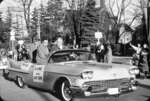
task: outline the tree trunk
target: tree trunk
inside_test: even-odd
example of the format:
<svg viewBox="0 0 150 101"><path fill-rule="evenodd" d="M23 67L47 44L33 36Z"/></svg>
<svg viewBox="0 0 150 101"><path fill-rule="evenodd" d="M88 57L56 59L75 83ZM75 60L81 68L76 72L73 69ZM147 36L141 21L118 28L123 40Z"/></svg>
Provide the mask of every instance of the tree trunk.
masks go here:
<svg viewBox="0 0 150 101"><path fill-rule="evenodd" d="M148 34L148 45L150 50L150 31L149 31L149 34ZM150 29L149 29L150 30Z"/></svg>

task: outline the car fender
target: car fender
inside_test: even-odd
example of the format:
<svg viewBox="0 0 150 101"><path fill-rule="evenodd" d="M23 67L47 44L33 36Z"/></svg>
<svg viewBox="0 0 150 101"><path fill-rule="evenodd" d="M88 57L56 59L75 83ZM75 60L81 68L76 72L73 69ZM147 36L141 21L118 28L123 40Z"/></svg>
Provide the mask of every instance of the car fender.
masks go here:
<svg viewBox="0 0 150 101"><path fill-rule="evenodd" d="M45 72L45 76L46 77L43 79L47 81L43 81L47 84L44 86L52 91L54 91L56 86L58 82L65 80L68 80L69 84L72 85L73 85L75 81L77 78L76 76L72 75L62 74L50 72Z"/></svg>

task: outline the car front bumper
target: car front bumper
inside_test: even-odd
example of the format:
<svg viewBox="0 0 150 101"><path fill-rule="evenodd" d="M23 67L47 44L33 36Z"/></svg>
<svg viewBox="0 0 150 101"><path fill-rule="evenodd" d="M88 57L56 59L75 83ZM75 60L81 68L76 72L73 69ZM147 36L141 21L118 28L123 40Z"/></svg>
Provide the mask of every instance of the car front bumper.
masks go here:
<svg viewBox="0 0 150 101"><path fill-rule="evenodd" d="M137 89L137 87L135 86L131 86L133 87L125 88L110 88L100 91L94 92L86 90L81 89L77 87L71 87L72 92L73 96L87 96L85 97L92 96L104 96L102 95L106 96L109 96L118 95L131 92Z"/></svg>
<svg viewBox="0 0 150 101"><path fill-rule="evenodd" d="M75 86L71 87L71 89L73 96L87 96L85 97L92 96L109 96L118 95L131 92L136 90L137 89L137 85L136 87L135 84L132 83L126 86L113 87L107 88L101 88L99 87L95 88L91 86L87 86L81 87Z"/></svg>

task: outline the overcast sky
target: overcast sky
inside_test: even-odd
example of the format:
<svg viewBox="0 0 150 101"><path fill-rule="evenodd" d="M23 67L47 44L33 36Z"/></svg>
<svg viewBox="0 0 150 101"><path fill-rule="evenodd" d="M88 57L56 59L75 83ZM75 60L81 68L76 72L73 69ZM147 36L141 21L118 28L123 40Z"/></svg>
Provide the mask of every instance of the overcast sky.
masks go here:
<svg viewBox="0 0 150 101"><path fill-rule="evenodd" d="M16 1L18 0L3 0L3 1L0 5L0 10L3 11L7 10L8 7L18 7L19 5ZM33 0L32 7L32 8L40 6L39 5L41 1L43 4L47 4L45 3L49 0ZM44 2L43 3L43 1L44 1Z"/></svg>
<svg viewBox="0 0 150 101"><path fill-rule="evenodd" d="M8 7L16 7L20 6L16 3L18 2L14 2L17 0L4 0L0 5L0 11L4 11L3 12L7 10ZM37 7L38 7L41 2L44 4L46 4L48 0L33 0L32 7L32 8ZM99 4L99 0L96 0L97 4ZM63 1L64 0L62 0L62 1ZM65 4L66 4L66 3L65 2Z"/></svg>

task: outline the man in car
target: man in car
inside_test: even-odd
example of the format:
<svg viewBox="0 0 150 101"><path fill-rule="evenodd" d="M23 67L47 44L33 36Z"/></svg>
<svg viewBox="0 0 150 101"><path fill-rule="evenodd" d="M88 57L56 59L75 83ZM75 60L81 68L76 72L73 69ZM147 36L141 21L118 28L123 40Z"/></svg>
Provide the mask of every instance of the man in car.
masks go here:
<svg viewBox="0 0 150 101"><path fill-rule="evenodd" d="M38 64L42 64L40 65L45 64L46 64L48 60L49 52L49 50L47 46L48 46L48 40L46 39L42 39L42 43L38 46L37 51L36 59L37 63Z"/></svg>
<svg viewBox="0 0 150 101"><path fill-rule="evenodd" d="M28 48L30 48L29 51L30 56L32 63L36 63L36 61L37 49L38 47L41 43L39 39L35 39L33 43L29 45L31 46Z"/></svg>
<svg viewBox="0 0 150 101"><path fill-rule="evenodd" d="M54 46L52 46L51 51L52 52L59 50L65 49L69 49L64 45L63 39L61 37L57 37L59 38L55 41Z"/></svg>

